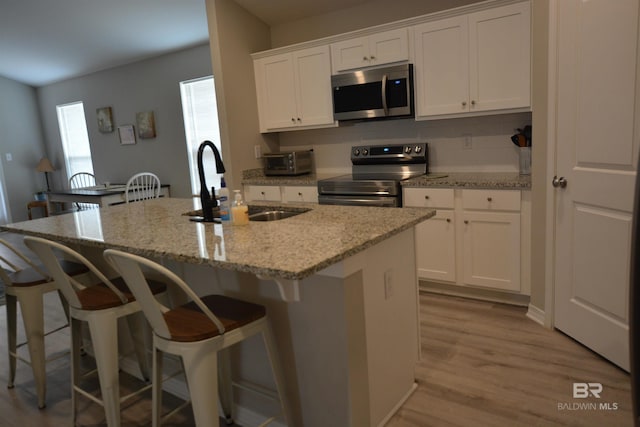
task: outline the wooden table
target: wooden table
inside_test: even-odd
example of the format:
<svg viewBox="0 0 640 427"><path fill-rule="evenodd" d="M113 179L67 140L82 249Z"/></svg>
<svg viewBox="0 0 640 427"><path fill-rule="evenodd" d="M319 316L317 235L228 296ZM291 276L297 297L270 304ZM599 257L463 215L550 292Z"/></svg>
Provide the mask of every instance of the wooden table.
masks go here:
<svg viewBox="0 0 640 427"><path fill-rule="evenodd" d="M125 195L126 189L126 184L112 184L107 187L104 185L99 185L91 187L65 190L58 190L46 192L49 211L53 212L52 207L52 203L89 203L96 204L100 207L125 203L126 199ZM161 185L160 197L170 197L170 184Z"/></svg>

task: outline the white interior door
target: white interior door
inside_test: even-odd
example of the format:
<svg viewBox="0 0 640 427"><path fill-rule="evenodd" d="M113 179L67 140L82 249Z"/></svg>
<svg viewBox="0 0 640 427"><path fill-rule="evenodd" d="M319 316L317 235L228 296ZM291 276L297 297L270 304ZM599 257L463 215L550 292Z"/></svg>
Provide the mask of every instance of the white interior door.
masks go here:
<svg viewBox="0 0 640 427"><path fill-rule="evenodd" d="M638 0L562 0L557 2L558 33L557 118L557 175L564 178L555 182L557 199L556 222L555 319L556 327L624 369L629 370L628 331L628 293L633 196L638 151L640 103L638 60Z"/></svg>

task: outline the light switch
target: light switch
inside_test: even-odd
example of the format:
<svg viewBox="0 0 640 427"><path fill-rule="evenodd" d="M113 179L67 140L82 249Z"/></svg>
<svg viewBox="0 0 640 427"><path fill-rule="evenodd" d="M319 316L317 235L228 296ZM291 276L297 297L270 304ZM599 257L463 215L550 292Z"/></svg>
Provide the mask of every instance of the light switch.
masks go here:
<svg viewBox="0 0 640 427"><path fill-rule="evenodd" d="M9 161L7 162L12 161L12 154L10 153L6 153L6 160Z"/></svg>

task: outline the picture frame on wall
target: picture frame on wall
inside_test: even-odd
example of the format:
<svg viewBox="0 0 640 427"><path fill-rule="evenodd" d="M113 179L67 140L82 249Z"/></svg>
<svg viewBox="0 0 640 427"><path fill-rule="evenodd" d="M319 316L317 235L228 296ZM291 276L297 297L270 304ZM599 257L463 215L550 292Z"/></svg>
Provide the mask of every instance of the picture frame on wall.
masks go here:
<svg viewBox="0 0 640 427"><path fill-rule="evenodd" d="M136 142L134 126L132 125L123 125L118 127L118 133L121 145L128 145L135 144Z"/></svg>
<svg viewBox="0 0 640 427"><path fill-rule="evenodd" d="M140 112L136 113L136 122L138 130L138 137L142 139L155 138L156 134L154 112L152 111L147 111L145 112Z"/></svg>
<svg viewBox="0 0 640 427"><path fill-rule="evenodd" d="M112 109L111 107L104 107L96 109L96 113L98 126L98 130L102 133L108 133L113 132L114 128L113 124Z"/></svg>

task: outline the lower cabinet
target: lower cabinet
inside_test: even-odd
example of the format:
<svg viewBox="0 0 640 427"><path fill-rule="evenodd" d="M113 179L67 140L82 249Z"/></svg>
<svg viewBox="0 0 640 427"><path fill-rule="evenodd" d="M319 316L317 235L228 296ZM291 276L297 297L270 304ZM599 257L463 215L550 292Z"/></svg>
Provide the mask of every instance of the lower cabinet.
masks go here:
<svg viewBox="0 0 640 427"><path fill-rule="evenodd" d="M528 204L522 202L525 192L518 190L484 190L415 188L404 188L405 206L436 208L436 216L416 226L416 260L418 277L424 280L469 287L529 295L528 263L529 225Z"/></svg>
<svg viewBox="0 0 640 427"><path fill-rule="evenodd" d="M288 203L296 202L309 203L318 203L317 186L285 186L263 185L248 185L244 187L245 201L274 201Z"/></svg>

